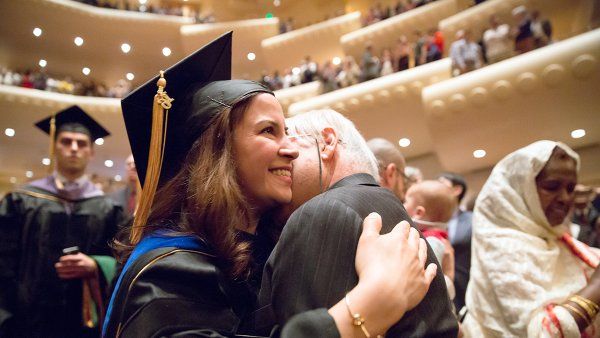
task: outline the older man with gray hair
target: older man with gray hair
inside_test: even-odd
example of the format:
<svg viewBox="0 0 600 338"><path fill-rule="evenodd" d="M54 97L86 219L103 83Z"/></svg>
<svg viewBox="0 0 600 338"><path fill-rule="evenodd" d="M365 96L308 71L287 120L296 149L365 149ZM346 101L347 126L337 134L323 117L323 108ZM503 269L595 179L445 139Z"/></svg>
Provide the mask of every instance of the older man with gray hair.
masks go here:
<svg viewBox="0 0 600 338"><path fill-rule="evenodd" d="M352 122L333 110L320 110L297 115L286 120L293 142L299 147L299 157L293 162L292 211L278 242L265 266L259 298L259 310L255 319L258 327L270 327L275 322L280 325L294 319L294 315L311 309L314 316L327 318L327 309L335 304L358 283L354 258L363 220L374 211L382 216L382 233L391 231L394 225L404 220L412 223L399 199L389 190L379 186L375 178L378 174L377 161ZM437 273L424 300L390 328L386 337L457 337L458 323L453 313L446 289L442 272L438 265ZM433 253L428 246L428 263L437 263ZM323 332L307 332L305 336L321 336ZM368 328L369 322L377 319L365 318L364 326ZM349 313L352 300L347 300ZM373 337L384 332L371 332Z"/></svg>
<svg viewBox="0 0 600 338"><path fill-rule="evenodd" d="M367 144L377 159L378 165L379 185L390 190L404 203L405 193L407 189L406 184L407 178L405 174L406 163L403 155L391 142L382 138L375 138L368 141Z"/></svg>

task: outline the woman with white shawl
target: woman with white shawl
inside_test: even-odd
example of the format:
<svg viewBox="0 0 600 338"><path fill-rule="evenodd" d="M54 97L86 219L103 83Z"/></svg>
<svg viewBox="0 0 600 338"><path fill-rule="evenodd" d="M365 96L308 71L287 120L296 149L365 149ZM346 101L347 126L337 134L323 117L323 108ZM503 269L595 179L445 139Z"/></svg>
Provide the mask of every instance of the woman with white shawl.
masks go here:
<svg viewBox="0 0 600 338"><path fill-rule="evenodd" d="M594 326L600 300L600 272L595 272L599 259L597 254L588 247L572 238L568 231L569 211L572 206L579 165L579 156L571 149L562 143L547 141L538 141L508 155L496 165L478 197L473 218L471 278L466 292L467 316L463 324L466 337L591 337L600 333Z"/></svg>

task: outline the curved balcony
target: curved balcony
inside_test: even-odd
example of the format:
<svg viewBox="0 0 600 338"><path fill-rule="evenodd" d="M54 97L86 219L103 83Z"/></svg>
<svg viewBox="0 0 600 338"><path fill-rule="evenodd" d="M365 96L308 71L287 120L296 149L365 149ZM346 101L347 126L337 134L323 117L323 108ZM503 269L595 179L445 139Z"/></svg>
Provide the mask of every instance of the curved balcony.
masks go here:
<svg viewBox="0 0 600 338"><path fill-rule="evenodd" d="M412 44L416 38L414 33L417 29L422 32L437 28L438 22L443 19L455 14L458 10L457 0L439 0L434 2L408 11L366 27L351 32L341 37L341 44L346 55L353 55L358 61L364 50L366 43L370 41L378 54L381 48L393 47L399 37L405 35Z"/></svg>
<svg viewBox="0 0 600 338"><path fill-rule="evenodd" d="M402 149L404 155L410 158L433 152L434 149L426 122L421 96L422 87L450 78L451 70L451 62L448 58L438 61L338 90L292 104L288 109L288 115L293 115L316 109L331 108L342 113L353 121L364 136L368 139L374 137L383 137L389 140L396 141L402 138L408 138L412 141L410 147Z"/></svg>
<svg viewBox="0 0 600 338"><path fill-rule="evenodd" d="M48 148L49 140L47 135L35 127L34 123L62 109L74 104L79 105L102 125L111 132L111 136L107 137L103 145L95 147L95 156L88 169L88 173L95 173L109 177L122 173L124 162L130 151L129 144L122 117L119 99L76 96L10 86L0 85L0 123L3 133L5 128L11 128L15 130L14 137L0 137L0 161L2 165L0 172L0 181L8 181L8 177L17 177L19 182L25 182L25 170L32 170L36 178L43 176L47 173L47 167L41 164L42 159L48 156ZM113 168L108 168L104 165L104 161L109 159L114 162Z"/></svg>
<svg viewBox="0 0 600 338"><path fill-rule="evenodd" d="M343 56L343 52L340 42L340 37L345 34L361 27L359 12L354 12L333 19L269 38L262 41L263 52L266 58L267 64L270 70L278 70L282 72L287 68L291 68L300 64L306 55L310 55L314 61L321 63L332 60L335 56L339 57Z"/></svg>
<svg viewBox="0 0 600 338"><path fill-rule="evenodd" d="M268 19L258 19L207 24L190 25L182 26L181 31L183 49L186 55L191 53L223 34L229 31L233 30L232 69L233 76L249 79L258 79L262 71L266 69L266 56L261 47L261 41L274 36L278 34L279 19L275 18ZM248 53L255 53L255 59L250 61L247 57Z"/></svg>
<svg viewBox="0 0 600 338"><path fill-rule="evenodd" d="M454 39L456 32L461 29L470 29L473 37L477 40L482 36L484 31L489 28L489 17L494 14L499 18L500 22L507 23L513 26L515 25L511 12L515 7L523 5L532 10L539 10L542 17L550 19L553 27L554 40L561 40L581 33L589 29L592 16L593 0L575 0L567 2L560 0L489 0L483 3L460 12L459 13L441 21L438 26L446 40L445 49L447 53L451 43Z"/></svg>
<svg viewBox="0 0 600 338"><path fill-rule="evenodd" d="M425 88L423 92L423 103L425 107L427 123L431 134L433 146L442 166L448 170L459 172L468 172L492 166L507 154L531 142L542 139L551 139L565 142L576 149L600 143L600 128L599 117L600 97L597 90L600 86L600 28L563 41ZM571 130L585 129L586 137L575 139L570 136ZM484 149L488 154L482 158L474 158L473 152L478 149Z"/></svg>

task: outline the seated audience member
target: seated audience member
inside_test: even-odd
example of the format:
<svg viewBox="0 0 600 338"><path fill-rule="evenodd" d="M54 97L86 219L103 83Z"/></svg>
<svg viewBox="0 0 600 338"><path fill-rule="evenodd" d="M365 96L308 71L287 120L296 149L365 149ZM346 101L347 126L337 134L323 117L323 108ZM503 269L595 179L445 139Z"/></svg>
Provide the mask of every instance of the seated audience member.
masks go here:
<svg viewBox="0 0 600 338"><path fill-rule="evenodd" d="M518 6L512 10L512 14L517 25L517 26L513 28L512 34L515 40L515 51L519 54L525 53L534 49L535 49L535 42L533 33L531 29L531 21L529 13L524 6Z"/></svg>
<svg viewBox="0 0 600 338"><path fill-rule="evenodd" d="M338 89L338 85L336 79L336 71L335 67L331 62L327 61L319 71L320 78L323 85L323 92L325 93L336 90Z"/></svg>
<svg viewBox="0 0 600 338"><path fill-rule="evenodd" d="M417 30L416 32L415 30L416 39L414 47L414 63L415 67L424 64L426 55L425 50L426 38L422 32Z"/></svg>
<svg viewBox="0 0 600 338"><path fill-rule="evenodd" d="M343 88L359 83L361 72L360 68L352 56L346 56L346 57L343 63L342 70L338 74L336 78L339 86Z"/></svg>
<svg viewBox="0 0 600 338"><path fill-rule="evenodd" d="M435 61L440 60L442 56L442 50L440 50L439 45L440 44L436 43L435 32L433 31L428 34L428 35L426 39L426 43L425 47L426 53L426 63L432 62Z"/></svg>
<svg viewBox="0 0 600 338"><path fill-rule="evenodd" d="M318 72L318 66L316 62L312 61L310 56L306 56L300 68L301 79L301 83L306 83L311 82L316 80L316 76Z"/></svg>
<svg viewBox="0 0 600 338"><path fill-rule="evenodd" d="M400 151L393 143L382 138L375 138L368 141L367 145L377 160L379 177L378 176L379 185L392 191L400 201L404 202L407 178L405 174L405 169L406 165L404 157Z"/></svg>
<svg viewBox="0 0 600 338"><path fill-rule="evenodd" d="M407 190L404 204L406 211L428 242L441 266L445 277L449 295L451 300L455 298L454 279L454 252L448 238L447 223L451 218L457 205L456 201L450 188L441 182L433 180L427 180L413 185Z"/></svg>
<svg viewBox="0 0 600 338"><path fill-rule="evenodd" d="M466 299L468 311L463 326L468 337L591 337L598 333L596 317L600 302L600 272L598 268L598 255L587 246L573 238L569 233L569 210L572 209L580 157L571 149L562 143L549 141L538 141L508 155L496 165L480 193L475 208L473 220L473 252L470 281Z"/></svg>
<svg viewBox="0 0 600 338"><path fill-rule="evenodd" d="M510 28L508 24L500 24L496 16L492 15L490 18L490 28L485 31L483 37L483 41L485 46L486 56L488 63L492 64L511 57L513 52L513 42L510 35Z"/></svg>
<svg viewBox="0 0 600 338"><path fill-rule="evenodd" d="M378 58L374 55L372 43L368 43L362 56L361 63L361 68L363 73L362 76L362 81L366 81L374 79L379 76L379 69L380 63Z"/></svg>
<svg viewBox="0 0 600 338"><path fill-rule="evenodd" d="M299 312L324 307L334 303L356 285L357 279L353 258L362 220L372 211L379 213L383 221L383 232L390 230L390 226L402 220L410 220L400 201L388 190L378 186L375 178L378 174L377 162L353 123L334 110L319 110L296 115L285 120L291 134L290 138L297 146L299 157L294 161L291 210L297 207L286 223L278 243L268 260L264 270L259 299L259 309L268 309L270 305L278 323L283 324ZM421 303L385 332L377 331L364 335L375 337L379 334L388 337L456 337L458 322L452 311L442 272L438 269L429 291ZM428 263L435 262L432 251L428 249Z"/></svg>
<svg viewBox="0 0 600 338"><path fill-rule="evenodd" d="M471 34L469 30L459 30L456 34L456 41L451 44L450 51L450 55L453 67L457 73L457 75L463 74L482 67L481 48L479 45L471 40Z"/></svg>
<svg viewBox="0 0 600 338"><path fill-rule="evenodd" d="M571 228L571 232L574 237L590 246L600 247L600 237L598 232L600 227L600 218L599 212L592 204L595 194L592 188L584 185L578 184L575 189L574 206Z"/></svg>
<svg viewBox="0 0 600 338"><path fill-rule="evenodd" d="M448 237L451 244L454 249L455 265L455 278L454 278L456 293L454 303L457 311L460 311L464 306L465 295L470 276L469 275L471 260L472 212L462 209L460 205L466 194L467 190L467 185L464 177L454 173L446 172L438 176L438 180L446 185L451 189L456 201L456 207L453 215L451 219L448 223Z"/></svg>

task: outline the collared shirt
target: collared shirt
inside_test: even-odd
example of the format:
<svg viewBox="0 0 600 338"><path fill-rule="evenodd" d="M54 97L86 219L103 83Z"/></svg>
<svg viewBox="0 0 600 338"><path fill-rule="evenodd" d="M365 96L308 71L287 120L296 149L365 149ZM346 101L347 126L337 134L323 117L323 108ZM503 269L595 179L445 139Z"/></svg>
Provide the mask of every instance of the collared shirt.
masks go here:
<svg viewBox="0 0 600 338"><path fill-rule="evenodd" d="M506 24L502 24L495 28L490 28L486 30L483 36L483 39L485 43L486 51L486 55L490 58L508 53L510 53L513 49L512 43L513 42L509 35L510 31L510 27Z"/></svg>
<svg viewBox="0 0 600 338"><path fill-rule="evenodd" d="M477 44L473 42L469 42L464 39L456 41L451 45L450 55L453 63L460 68L470 68L477 69L481 67L480 48Z"/></svg>

